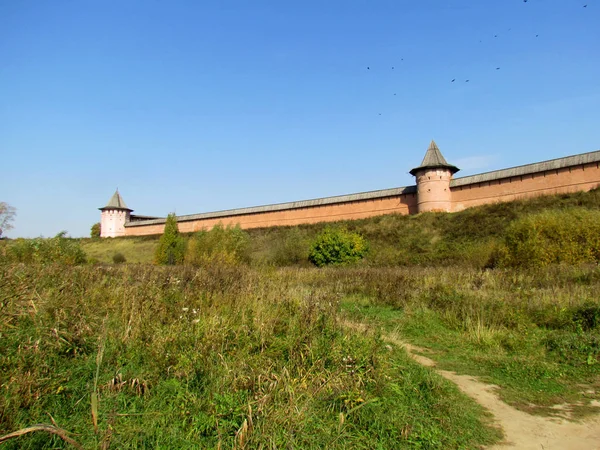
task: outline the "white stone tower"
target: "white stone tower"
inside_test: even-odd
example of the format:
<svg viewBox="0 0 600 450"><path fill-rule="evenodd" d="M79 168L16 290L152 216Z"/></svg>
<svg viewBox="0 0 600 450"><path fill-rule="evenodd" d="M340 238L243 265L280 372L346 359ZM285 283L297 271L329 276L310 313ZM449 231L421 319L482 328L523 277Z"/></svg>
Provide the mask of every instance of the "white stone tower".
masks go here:
<svg viewBox="0 0 600 450"><path fill-rule="evenodd" d="M416 177L417 189L418 213L424 212L437 211L450 212L452 209L452 197L450 189L450 182L454 173L459 172L458 168L452 165L448 164L433 139L420 166L415 168L409 172Z"/></svg>
<svg viewBox="0 0 600 450"><path fill-rule="evenodd" d="M125 235L125 223L130 220L130 214L133 210L128 208L117 189L116 191L104 208L99 208L101 211L101 237L117 237Z"/></svg>

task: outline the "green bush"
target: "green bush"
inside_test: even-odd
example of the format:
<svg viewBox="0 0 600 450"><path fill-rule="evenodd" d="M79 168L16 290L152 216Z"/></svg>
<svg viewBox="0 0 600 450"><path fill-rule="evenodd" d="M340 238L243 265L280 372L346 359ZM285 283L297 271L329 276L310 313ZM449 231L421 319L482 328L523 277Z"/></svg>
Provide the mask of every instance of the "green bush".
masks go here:
<svg viewBox="0 0 600 450"><path fill-rule="evenodd" d="M185 251L185 242L182 236L180 236L178 228L177 221L175 214L169 214L166 220L164 232L160 239L155 252L155 263L159 265L174 265L183 263Z"/></svg>
<svg viewBox="0 0 600 450"><path fill-rule="evenodd" d="M529 215L515 221L506 229L504 241L498 248L493 256L494 264L502 266L524 267L529 266L544 266L557 263L576 264L587 263L600 261L600 211L580 208L570 208L562 210L546 211L541 213Z"/></svg>
<svg viewBox="0 0 600 450"><path fill-rule="evenodd" d="M202 230L195 234L189 243L185 259L186 263L198 266L205 265L211 263L221 263L234 265L249 262L249 236L239 225L223 227L220 223L209 230Z"/></svg>
<svg viewBox="0 0 600 450"><path fill-rule="evenodd" d="M122 253L118 252L114 254L112 258L113 262L113 263L118 264L124 263L126 262L126 258Z"/></svg>
<svg viewBox="0 0 600 450"><path fill-rule="evenodd" d="M62 231L52 238L16 239L7 245L6 253L7 259L24 263L60 263L70 265L76 265L86 263L86 256L78 241L66 237L66 232Z"/></svg>
<svg viewBox="0 0 600 450"><path fill-rule="evenodd" d="M333 228L327 227L323 231L316 239L312 245L309 254L309 260L314 264L319 267L327 265L345 265L357 262L364 257L367 251L367 243L359 234L351 232L343 228Z"/></svg>

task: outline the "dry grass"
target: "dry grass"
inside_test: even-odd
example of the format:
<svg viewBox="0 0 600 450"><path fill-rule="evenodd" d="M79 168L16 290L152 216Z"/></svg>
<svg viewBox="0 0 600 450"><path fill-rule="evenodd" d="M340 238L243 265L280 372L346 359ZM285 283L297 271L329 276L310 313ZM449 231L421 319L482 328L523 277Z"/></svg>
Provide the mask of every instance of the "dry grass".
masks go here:
<svg viewBox="0 0 600 450"><path fill-rule="evenodd" d="M68 267L53 265L0 265L1 324L0 345L5 350L0 356L0 434L38 423L49 412L63 428L74 432L83 447L142 448L281 448L408 448L418 446L433 448L473 447L497 439L497 432L485 426L481 409L442 379L412 362L401 349L386 347L376 333L357 333L342 326L337 280L326 281L331 272L298 269L280 270L255 270L244 267L214 266L203 269L133 265ZM6 444L8 448L51 448L57 441L33 434Z"/></svg>

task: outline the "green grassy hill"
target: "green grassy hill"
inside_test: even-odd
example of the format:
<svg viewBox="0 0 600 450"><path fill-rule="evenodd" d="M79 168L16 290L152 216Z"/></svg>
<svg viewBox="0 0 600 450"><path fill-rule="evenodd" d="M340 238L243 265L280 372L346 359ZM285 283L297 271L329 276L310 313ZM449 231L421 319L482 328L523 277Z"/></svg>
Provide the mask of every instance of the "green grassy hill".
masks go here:
<svg viewBox="0 0 600 450"><path fill-rule="evenodd" d="M356 221L252 230L242 236L249 246L244 258L200 259L198 265L160 266L150 264L159 237L77 240L64 238L0 241L0 436L40 423L53 424L85 448L117 449L192 448L422 449L477 448L500 441L502 432L492 424L488 413L430 368L419 366L397 343L400 339L424 347L441 368L476 376L497 386L502 400L533 414L585 416L599 412L600 390L600 190L485 206L453 214L391 215ZM364 236L371 247L365 259L353 266L316 268L307 263L309 245L326 226L343 226ZM37 431L2 443L6 449L69 448L59 436ZM205 243L217 247L223 233L208 236ZM490 264L512 255L516 264ZM118 252L125 257L126 264L111 263ZM569 408L554 409L555 404L569 404Z"/></svg>

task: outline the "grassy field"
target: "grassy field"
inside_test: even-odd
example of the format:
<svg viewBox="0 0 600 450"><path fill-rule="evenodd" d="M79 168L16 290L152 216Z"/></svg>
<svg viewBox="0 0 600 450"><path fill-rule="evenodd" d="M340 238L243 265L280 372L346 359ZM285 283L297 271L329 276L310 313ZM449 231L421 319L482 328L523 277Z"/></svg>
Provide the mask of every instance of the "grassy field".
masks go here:
<svg viewBox="0 0 600 450"><path fill-rule="evenodd" d="M215 267L204 269L126 265L68 267L56 265L10 265L0 265L2 305L0 344L0 435L37 423L54 421L86 448L474 448L497 440L500 432L487 425L487 416L474 402L460 394L455 386L409 359L403 350L384 343L377 331L362 334L344 326L337 283L329 284L323 271L299 269L279 270ZM60 448L61 439L38 433L9 441L4 448Z"/></svg>
<svg viewBox="0 0 600 450"><path fill-rule="evenodd" d="M600 397L600 239L598 234L600 190L475 208L454 214L393 215L337 224L364 235L370 247L366 258L353 266L316 269L308 263L308 248L325 224L252 230L239 238L249 246L239 258L201 257L193 264L163 267L150 264L158 238L72 239L60 235L50 239L0 241L0 435L38 423L54 423L86 448L479 448L502 438L485 411L430 369L419 366L391 342L393 337L427 348L440 367L476 376L499 387L500 397L513 406L534 414L556 415L554 405L568 403L575 417L598 413ZM39 432L8 441L3 448L67 448L61 438ZM220 248L213 235L205 237L214 250ZM112 264L116 253L123 254L126 263Z"/></svg>
<svg viewBox="0 0 600 450"><path fill-rule="evenodd" d="M154 252L158 243L158 237L149 237L133 238L129 237L127 238L105 239L81 239L81 245L91 261L108 264L112 264L114 255L121 254L125 257L125 262L130 263L152 263Z"/></svg>
<svg viewBox="0 0 600 450"><path fill-rule="evenodd" d="M401 337L405 340L432 350L427 356L436 360L442 368L473 375L500 387L500 398L520 409L531 413L549 415L557 413L553 405L569 403L575 415L598 414L600 409L591 402L600 400L600 270L597 265L572 267L558 266L533 270L484 270L444 268L356 270L337 273L337 284L344 294L341 304L342 312L352 320L368 324L370 328Z"/></svg>

